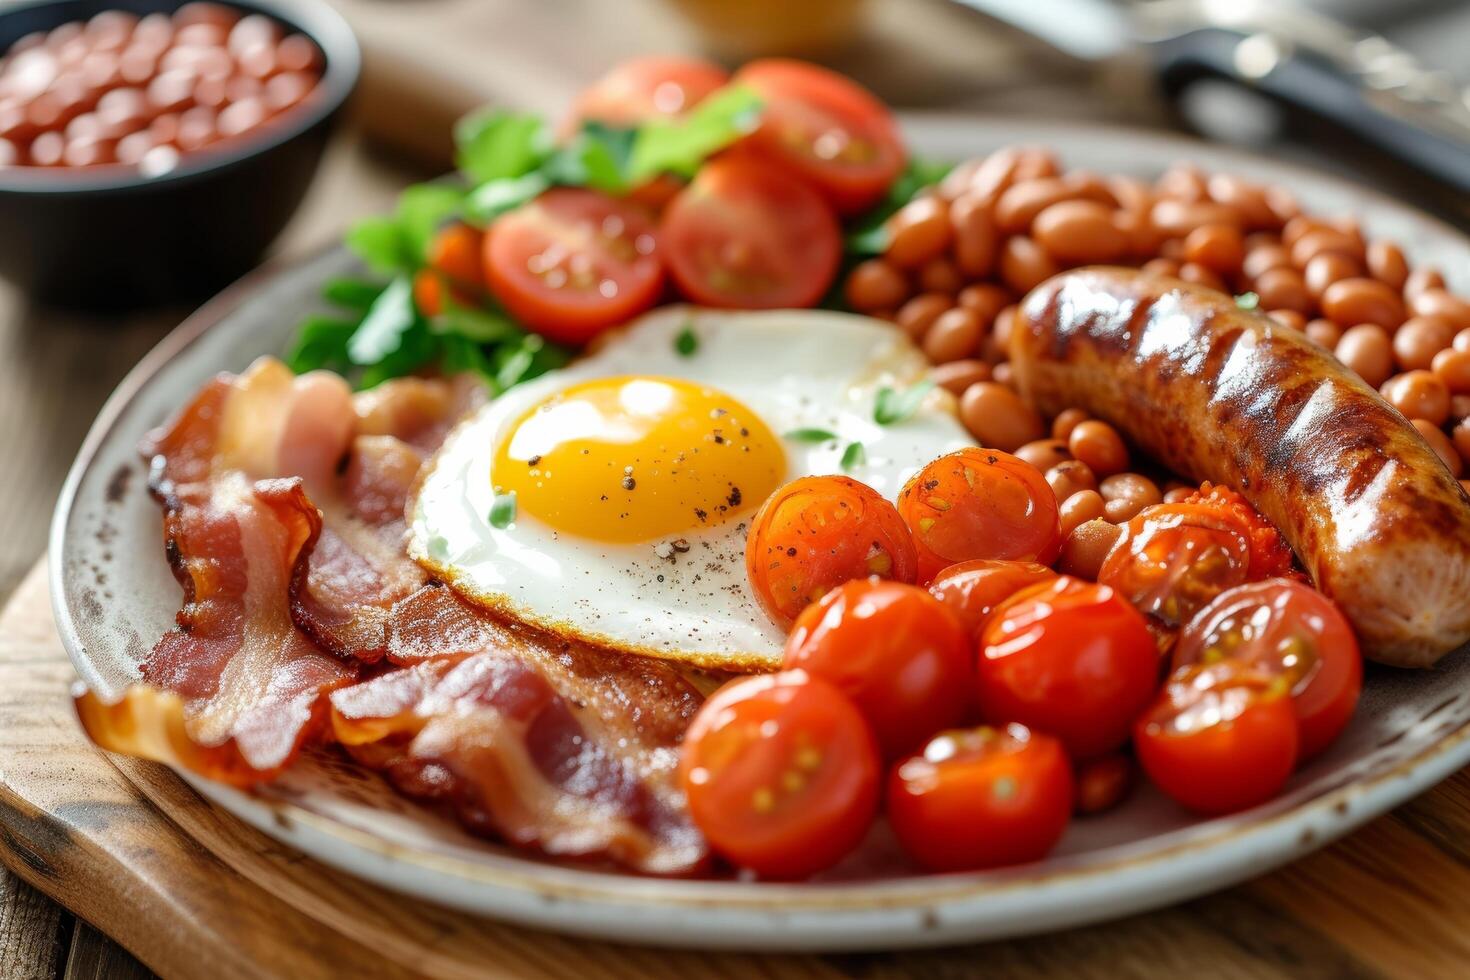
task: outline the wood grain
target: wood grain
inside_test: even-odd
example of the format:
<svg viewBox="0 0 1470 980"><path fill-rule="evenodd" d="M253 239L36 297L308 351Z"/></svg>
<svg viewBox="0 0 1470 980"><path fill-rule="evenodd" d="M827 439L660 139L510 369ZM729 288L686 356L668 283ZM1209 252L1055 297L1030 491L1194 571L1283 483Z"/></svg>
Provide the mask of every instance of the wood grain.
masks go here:
<svg viewBox="0 0 1470 980"><path fill-rule="evenodd" d="M219 978L279 976L579 977L585 980L686 977L879 978L989 976L1021 980L1062 975L1090 980L1188 974L1195 978L1463 976L1470 972L1470 861L1470 775L1464 773L1322 852L1237 888L1162 911L1047 936L932 951L840 956L716 955L649 949L589 941L490 922L396 895L321 866L211 806L162 766L101 754L86 742L74 723L65 689L73 676L50 621L43 567L35 567L0 620L0 860L87 920L77 929L105 931L164 976L197 976L203 962ZM117 975L103 949L70 965L78 977Z"/></svg>

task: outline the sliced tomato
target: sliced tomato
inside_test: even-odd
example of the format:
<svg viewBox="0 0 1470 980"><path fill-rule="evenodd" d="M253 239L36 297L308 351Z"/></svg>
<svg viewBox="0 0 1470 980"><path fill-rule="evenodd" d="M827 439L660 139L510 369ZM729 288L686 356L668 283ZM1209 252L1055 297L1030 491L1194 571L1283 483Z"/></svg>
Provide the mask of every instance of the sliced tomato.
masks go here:
<svg viewBox="0 0 1470 980"><path fill-rule="evenodd" d="M708 699L690 724L683 744L680 771L692 818L714 849L732 862L769 878L802 878L835 864L862 840L874 818L879 794L880 761L873 733L857 709L835 687L800 670L734 680Z"/></svg>
<svg viewBox="0 0 1470 980"><path fill-rule="evenodd" d="M1022 589L1056 578L1057 572L1037 562L978 559L950 565L933 578L928 587L931 593L958 615L971 637L977 637L993 610L1005 600Z"/></svg>
<svg viewBox="0 0 1470 980"><path fill-rule="evenodd" d="M1159 678L1158 653L1142 617L1111 589L1065 575L1019 592L993 612L983 632L977 671L981 716L992 723L1017 722L1059 737L1074 758L1088 758L1116 749L1126 741L1132 722L1153 697Z"/></svg>
<svg viewBox="0 0 1470 980"><path fill-rule="evenodd" d="M1267 801L1281 789L1296 764L1300 742L1299 727L1285 680L1268 678L1231 660L1218 663L1186 666L1172 676L1154 705L1135 724L1134 749L1144 770L1160 789L1184 806L1201 813L1216 814L1238 811Z"/></svg>
<svg viewBox="0 0 1470 980"><path fill-rule="evenodd" d="M787 629L808 605L817 601L842 583L871 576L912 583L917 572L914 545L908 530L892 504L870 487L848 477L832 475L800 478L778 489L765 501L750 523L745 555L748 578L756 600L775 623Z"/></svg>
<svg viewBox="0 0 1470 980"><path fill-rule="evenodd" d="M973 696L973 646L959 620L933 596L916 586L872 578L842 584L800 613L788 639L782 666L788 669L799 668L833 683L852 699L872 725L886 756L890 758L911 750L937 729L959 724L968 712Z"/></svg>
<svg viewBox="0 0 1470 980"><path fill-rule="evenodd" d="M1268 677L1285 677L1301 730L1300 755L1304 760L1321 752L1341 733L1355 710L1362 684L1362 659L1352 629L1334 602L1303 583L1287 579L1275 579L1238 586L1219 595L1184 628L1174 654L1175 668L1234 660Z"/></svg>
<svg viewBox="0 0 1470 980"><path fill-rule="evenodd" d="M1070 821L1073 792L1072 776L1066 755L1057 739L1016 724L939 733L918 753L896 764L890 772L885 800L890 823L904 850L919 864L936 871L974 870L1041 860L1056 846Z"/></svg>
<svg viewBox="0 0 1470 980"><path fill-rule="evenodd" d="M594 121L617 127L631 127L649 119L680 116L729 81L729 73L717 64L698 58L671 56L644 56L623 61L583 91L576 101L569 127L573 129L582 122Z"/></svg>
<svg viewBox="0 0 1470 980"><path fill-rule="evenodd" d="M761 123L745 144L753 152L801 176L820 191L844 215L857 214L877 204L906 165L905 149L893 114L879 99L845 76L807 63L782 58L753 61L736 72L735 82L752 88L765 100Z"/></svg>
<svg viewBox="0 0 1470 980"><path fill-rule="evenodd" d="M663 269L654 225L648 213L636 205L584 188L552 188L530 202L499 217L485 235L484 256L485 279L494 296L522 323L554 341L581 345L606 328L625 321L653 305L662 293Z"/></svg>
<svg viewBox="0 0 1470 980"><path fill-rule="evenodd" d="M707 162L692 182L666 207L661 224L661 240L674 284L687 299L709 306L752 309L812 306L826 294L837 272L841 251L840 229L830 207L809 186L783 172L736 155Z"/></svg>

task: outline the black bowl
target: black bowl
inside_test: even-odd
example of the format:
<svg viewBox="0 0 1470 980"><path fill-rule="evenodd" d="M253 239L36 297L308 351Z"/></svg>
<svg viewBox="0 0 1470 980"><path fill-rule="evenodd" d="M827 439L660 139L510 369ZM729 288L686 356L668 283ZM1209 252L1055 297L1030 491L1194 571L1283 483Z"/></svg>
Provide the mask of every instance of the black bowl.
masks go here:
<svg viewBox="0 0 1470 980"><path fill-rule="evenodd" d="M253 267L296 210L316 171L332 125L357 82L362 56L347 23L324 0L227 0L235 9L265 14L312 39L324 53L325 67L320 83L309 98L255 132L183 157L177 169L151 179L122 166L91 169L0 168L0 274L42 302L74 308L116 310L193 301L209 296ZM185 0L52 0L0 9L0 53L27 34L114 9L141 14L176 11Z"/></svg>

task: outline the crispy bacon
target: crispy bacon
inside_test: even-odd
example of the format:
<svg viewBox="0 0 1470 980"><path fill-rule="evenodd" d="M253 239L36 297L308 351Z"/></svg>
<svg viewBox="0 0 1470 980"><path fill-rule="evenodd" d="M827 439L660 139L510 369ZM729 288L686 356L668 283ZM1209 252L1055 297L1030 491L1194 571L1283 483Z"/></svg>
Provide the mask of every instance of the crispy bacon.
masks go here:
<svg viewBox="0 0 1470 980"><path fill-rule="evenodd" d="M558 856L603 857L648 873L677 874L695 872L708 860L705 844L690 822L675 778L678 742L702 697L677 672L658 662L609 654L499 623L457 599L448 588L430 585L394 605L387 658L393 663L410 665L331 694L333 733L355 758L382 772L404 794L446 805L474 832L495 834L515 844Z"/></svg>

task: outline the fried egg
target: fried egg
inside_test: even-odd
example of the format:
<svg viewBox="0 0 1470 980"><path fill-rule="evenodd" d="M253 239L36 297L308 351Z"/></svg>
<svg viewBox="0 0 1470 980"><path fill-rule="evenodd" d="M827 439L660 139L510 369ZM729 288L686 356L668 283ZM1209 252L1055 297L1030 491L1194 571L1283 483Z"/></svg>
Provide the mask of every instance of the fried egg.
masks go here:
<svg viewBox="0 0 1470 980"><path fill-rule="evenodd" d="M747 670L778 667L785 636L759 609L747 581L743 552L749 520L772 490L800 476L846 473L893 499L908 478L932 458L973 442L956 418L952 395L930 390L912 416L886 426L875 421L875 402L882 387L902 390L922 380L929 363L900 330L871 318L812 311L720 312L674 307L652 313L617 333L575 364L515 388L463 420L425 469L410 505L410 555L468 599L514 619L601 646L718 669Z"/></svg>

